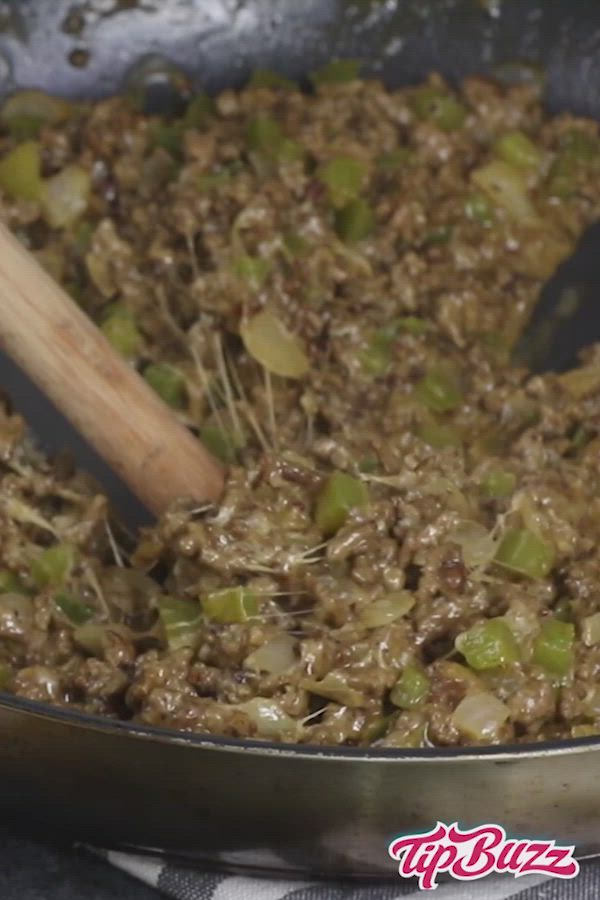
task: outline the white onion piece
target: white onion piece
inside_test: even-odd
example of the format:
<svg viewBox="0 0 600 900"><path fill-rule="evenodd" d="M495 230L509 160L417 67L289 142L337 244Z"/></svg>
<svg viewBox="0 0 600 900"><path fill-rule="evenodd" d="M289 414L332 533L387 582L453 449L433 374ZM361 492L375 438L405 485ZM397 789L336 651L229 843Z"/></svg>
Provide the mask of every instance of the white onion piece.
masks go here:
<svg viewBox="0 0 600 900"><path fill-rule="evenodd" d="M406 591L392 592L377 600L360 610L359 617L362 624L368 628L374 628L390 624L408 613L415 606L415 599L410 592Z"/></svg>
<svg viewBox="0 0 600 900"><path fill-rule="evenodd" d="M276 315L265 308L250 319L241 322L240 333L248 354L263 366L269 373L291 378L300 378L309 370L309 361L297 337L291 333Z"/></svg>
<svg viewBox="0 0 600 900"><path fill-rule="evenodd" d="M472 179L479 188L490 197L494 204L503 209L512 220L520 224L528 226L539 226L543 224L528 196L525 182L521 174L508 164L499 160L495 160L476 170L472 174Z"/></svg>
<svg viewBox="0 0 600 900"><path fill-rule="evenodd" d="M300 684L301 687L308 691L317 695L334 701L351 708L359 707L364 705L365 699L362 693L350 687L345 681L342 673L338 672L329 672L322 680L304 679Z"/></svg>
<svg viewBox="0 0 600 900"><path fill-rule="evenodd" d="M268 739L276 739L287 738L291 740L297 740L301 725L285 713L276 701L265 698L256 697L238 706L250 719L256 727L259 736Z"/></svg>
<svg viewBox="0 0 600 900"><path fill-rule="evenodd" d="M583 643L587 646L591 646L600 643L600 612L584 618L582 622L582 635Z"/></svg>
<svg viewBox="0 0 600 900"><path fill-rule="evenodd" d="M455 727L465 736L474 740L493 740L498 737L501 729L509 716L509 710L496 696L488 692L479 692L465 697L458 705L452 715L451 720Z"/></svg>
<svg viewBox="0 0 600 900"><path fill-rule="evenodd" d="M281 634L276 636L251 653L245 660L244 667L260 672L266 672L270 674L277 675L284 673L292 667L296 661L295 649L296 645L296 640L288 634Z"/></svg>
<svg viewBox="0 0 600 900"><path fill-rule="evenodd" d="M497 542L489 531L482 524L469 520L462 520L457 525L448 535L449 539L461 547L463 561L467 568L476 568L488 565L494 557L497 549Z"/></svg>
<svg viewBox="0 0 600 900"><path fill-rule="evenodd" d="M72 224L87 209L91 184L89 174L78 165L69 165L57 174L45 180L41 200L47 222L53 227L61 228Z"/></svg>

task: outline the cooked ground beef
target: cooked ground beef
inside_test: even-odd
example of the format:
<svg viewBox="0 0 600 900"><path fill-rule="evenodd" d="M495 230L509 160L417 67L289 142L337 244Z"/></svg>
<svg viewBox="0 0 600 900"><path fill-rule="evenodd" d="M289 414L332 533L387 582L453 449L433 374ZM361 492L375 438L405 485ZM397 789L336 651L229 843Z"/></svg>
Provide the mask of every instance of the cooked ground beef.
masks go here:
<svg viewBox="0 0 600 900"><path fill-rule="evenodd" d="M544 282L600 211L600 142L596 123L566 115L547 120L532 86L506 88L472 77L457 96L435 75L420 87L390 92L376 82L322 80L310 94L261 74L242 92L192 97L183 116L166 120L144 114L127 97L74 106L29 91L8 101L1 113L0 215L181 418L231 468L220 506L197 508L184 499L135 543L109 515L105 498L84 475L36 453L7 404L0 427L0 661L3 688L18 695L113 717L195 732L322 744L412 747L528 741L600 733L600 348L590 348L576 371L539 377L510 364L510 354Z"/></svg>

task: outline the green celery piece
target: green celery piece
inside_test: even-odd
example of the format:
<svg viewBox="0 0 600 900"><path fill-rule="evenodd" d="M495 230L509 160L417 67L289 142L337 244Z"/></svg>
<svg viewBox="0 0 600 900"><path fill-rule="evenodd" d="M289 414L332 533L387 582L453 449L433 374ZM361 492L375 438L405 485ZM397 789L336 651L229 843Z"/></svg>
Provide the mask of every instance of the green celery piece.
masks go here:
<svg viewBox="0 0 600 900"><path fill-rule="evenodd" d="M144 369L143 376L145 380L161 398L165 403L174 408L182 408L185 403L185 379L179 370L167 363L150 364Z"/></svg>
<svg viewBox="0 0 600 900"><path fill-rule="evenodd" d="M535 664L539 665L547 671L558 676L564 676L573 668L574 660L575 626L571 623L560 621L556 619L549 619L542 624L541 632L534 642L532 659Z"/></svg>
<svg viewBox="0 0 600 900"><path fill-rule="evenodd" d="M368 171L364 162L352 157L340 156L332 159L321 168L319 175L320 180L327 188L330 202L334 208L340 209L357 199L366 181Z"/></svg>
<svg viewBox="0 0 600 900"><path fill-rule="evenodd" d="M431 369L415 387L415 394L421 403L433 412L442 413L453 411L460 407L463 401L463 396L453 377L448 374L441 369Z"/></svg>
<svg viewBox="0 0 600 900"><path fill-rule="evenodd" d="M510 570L533 579L542 579L548 576L553 567L555 560L555 551L551 545L526 528L509 528L504 534L501 540L495 556L495 561Z"/></svg>
<svg viewBox="0 0 600 900"><path fill-rule="evenodd" d="M442 130L449 132L457 130L463 126L467 113L466 108L452 95L440 89L424 86L415 91L411 99L411 106L418 119L430 121Z"/></svg>
<svg viewBox="0 0 600 900"><path fill-rule="evenodd" d="M541 152L526 134L516 129L505 133L498 138L493 147L494 154L508 164L519 169L535 169L540 166L542 159Z"/></svg>
<svg viewBox="0 0 600 900"><path fill-rule="evenodd" d="M335 60L318 69L311 74L310 79L315 86L344 84L355 80L359 77L360 63L358 60L348 59L343 60Z"/></svg>
<svg viewBox="0 0 600 900"><path fill-rule="evenodd" d="M345 522L350 512L354 509L362 507L368 503L369 497L368 490L364 482L344 472L336 471L328 477L317 498L315 510L315 522L324 535L331 535L338 531Z"/></svg>
<svg viewBox="0 0 600 900"><path fill-rule="evenodd" d="M390 701L396 706L403 709L411 709L420 704L428 695L430 688L430 681L427 675L421 669L409 664L404 669L400 678L396 684L392 689L390 695Z"/></svg>
<svg viewBox="0 0 600 900"><path fill-rule="evenodd" d="M55 596L54 601L57 608L75 625L79 626L91 619L94 614L94 609L77 598L70 594L60 593Z"/></svg>
<svg viewBox="0 0 600 900"><path fill-rule="evenodd" d="M456 648L464 657L468 665L474 670L484 670L509 665L518 661L520 657L519 649L514 636L507 623L501 618L493 618L481 624L476 625L456 638L455 644Z"/></svg>
<svg viewBox="0 0 600 900"><path fill-rule="evenodd" d="M198 603L169 596L162 596L158 603L159 615L169 648L173 650L185 646L191 646L195 644L201 623L201 612Z"/></svg>
<svg viewBox="0 0 600 900"><path fill-rule="evenodd" d="M357 198L337 211L335 217L335 228L339 237L346 242L350 243L363 240L370 236L375 227L375 215L369 203L364 198Z"/></svg>
<svg viewBox="0 0 600 900"><path fill-rule="evenodd" d="M239 586L210 593L201 598L202 611L207 618L220 624L228 624L243 623L259 615L259 606L257 596L243 587Z"/></svg>
<svg viewBox="0 0 600 900"><path fill-rule="evenodd" d="M489 498L500 499L508 497L514 492L516 484L516 477L513 472L497 469L492 469L486 473L480 485L482 493Z"/></svg>
<svg viewBox="0 0 600 900"><path fill-rule="evenodd" d="M40 589L47 586L62 587L67 580L76 561L76 549L69 543L60 543L46 549L35 559L31 563L31 574L35 583Z"/></svg>

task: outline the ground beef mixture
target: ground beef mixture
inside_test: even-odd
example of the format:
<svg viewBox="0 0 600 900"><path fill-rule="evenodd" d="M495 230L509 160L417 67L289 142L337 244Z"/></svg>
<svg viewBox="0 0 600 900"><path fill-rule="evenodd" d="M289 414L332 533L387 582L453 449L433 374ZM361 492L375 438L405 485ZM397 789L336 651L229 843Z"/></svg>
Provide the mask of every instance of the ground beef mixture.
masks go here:
<svg viewBox="0 0 600 900"><path fill-rule="evenodd" d="M218 507L196 507L184 498L155 526L134 539L111 517L99 488L62 459L47 461L35 449L7 400L0 422L0 678L3 689L19 696L135 722L194 732L302 743L386 747L446 746L530 741L600 734L600 349L591 347L577 370L537 377L510 363L510 353L543 284L600 211L600 142L596 123L566 115L545 119L534 86L502 87L471 77L456 94L436 75L423 85L396 91L353 77L351 65L338 63L317 74L310 92L261 71L242 92L189 96L173 118L148 115L129 97L75 105L29 91L9 99L0 113L0 215L186 424L230 467L226 491Z"/></svg>

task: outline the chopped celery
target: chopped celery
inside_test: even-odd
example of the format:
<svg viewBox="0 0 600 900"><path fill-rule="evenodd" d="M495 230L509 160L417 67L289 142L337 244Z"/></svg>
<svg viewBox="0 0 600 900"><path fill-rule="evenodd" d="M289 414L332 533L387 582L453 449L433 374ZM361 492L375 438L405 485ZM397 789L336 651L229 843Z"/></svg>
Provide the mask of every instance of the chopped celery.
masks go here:
<svg viewBox="0 0 600 900"><path fill-rule="evenodd" d="M217 189L228 183L231 179L231 172L225 168L219 171L206 173L199 176L197 183L201 191L208 191L213 189Z"/></svg>
<svg viewBox="0 0 600 900"><path fill-rule="evenodd" d="M488 198L483 193L475 192L469 196L465 202L464 208L465 214L468 219L479 222L486 225L490 224L494 218L494 209Z"/></svg>
<svg viewBox="0 0 600 900"><path fill-rule="evenodd" d="M534 641L532 661L551 673L560 676L566 675L573 668L574 658L575 626L571 623L564 622L554 619L549 619L542 624L541 632Z"/></svg>
<svg viewBox="0 0 600 900"><path fill-rule="evenodd" d="M405 331L414 336L419 336L425 333L429 328L427 321L421 318L413 316L407 316L396 319L395 322L399 330Z"/></svg>
<svg viewBox="0 0 600 900"><path fill-rule="evenodd" d="M458 430L452 426L443 423L439 423L432 421L428 421L420 424L415 431L417 437L434 449L443 449L453 447L460 447L462 444L462 439Z"/></svg>
<svg viewBox="0 0 600 900"><path fill-rule="evenodd" d="M510 570L533 579L544 579L550 572L555 562L555 552L553 546L526 528L508 528L501 540L495 556L495 561Z"/></svg>
<svg viewBox="0 0 600 900"><path fill-rule="evenodd" d="M409 664L404 669L400 678L396 684L392 689L390 695L390 701L396 706L403 709L410 709L420 704L426 697L429 692L430 686L430 681L426 674L421 669Z"/></svg>
<svg viewBox="0 0 600 900"><path fill-rule="evenodd" d="M258 615L259 611L258 599L254 594L243 587L239 586L210 593L201 598L202 610L206 617L220 624L226 624L243 623Z"/></svg>
<svg viewBox="0 0 600 900"><path fill-rule="evenodd" d="M415 395L420 402L433 412L442 413L449 412L457 409L463 403L463 395L454 378L442 369L438 368L429 371L415 387Z"/></svg>
<svg viewBox="0 0 600 900"><path fill-rule="evenodd" d="M453 230L452 225L442 225L431 230L425 235L423 243L427 246L436 245L442 245L448 243L452 236Z"/></svg>
<svg viewBox="0 0 600 900"><path fill-rule="evenodd" d="M362 241L370 235L375 227L375 215L367 201L359 197L337 211L335 217L335 229L342 240L350 243L354 241Z"/></svg>
<svg viewBox="0 0 600 900"><path fill-rule="evenodd" d="M156 125L149 131L151 146L155 148L159 147L167 151L176 160L181 158L183 153L183 122L156 123Z"/></svg>
<svg viewBox="0 0 600 900"><path fill-rule="evenodd" d="M9 593L16 593L27 594L28 590L23 584L17 575L8 570L0 570L0 594Z"/></svg>
<svg viewBox="0 0 600 900"><path fill-rule="evenodd" d="M363 482L344 472L336 471L328 477L317 498L315 510L315 520L317 525L325 535L331 535L338 531L345 522L351 510L365 506L369 499L368 489Z"/></svg>
<svg viewBox="0 0 600 900"><path fill-rule="evenodd" d="M200 92L189 102L183 116L183 122L186 128L199 128L205 126L211 117L215 112L215 105L213 99L204 92Z"/></svg>
<svg viewBox="0 0 600 900"><path fill-rule="evenodd" d="M200 439L210 452L225 464L228 465L234 464L237 460L237 447L231 435L216 425L208 424L201 427L199 435Z"/></svg>
<svg viewBox="0 0 600 900"><path fill-rule="evenodd" d="M40 90L33 89L19 91L9 97L3 105L0 114L0 120L11 128L14 121L27 119L44 124L56 125L68 119L73 111L73 105L64 99L47 94Z"/></svg>
<svg viewBox="0 0 600 900"><path fill-rule="evenodd" d="M248 83L249 87L257 88L280 89L289 91L297 89L297 85L292 80L269 69L256 69L251 76Z"/></svg>
<svg viewBox="0 0 600 900"><path fill-rule="evenodd" d="M476 186L488 196L494 204L502 209L513 220L525 226L540 226L541 220L527 193L527 186L520 170L500 159L496 159L473 171L471 177Z"/></svg>
<svg viewBox="0 0 600 900"><path fill-rule="evenodd" d="M355 80L359 77L360 62L352 59L347 59L343 60L335 60L320 68L313 72L310 78L312 82L315 86L326 85L333 85L346 83Z"/></svg>
<svg viewBox="0 0 600 900"><path fill-rule="evenodd" d="M171 650L186 646L193 646L196 640L201 620L200 608L196 602L168 596L159 598L158 605L159 615L165 634L168 646Z"/></svg>
<svg viewBox="0 0 600 900"><path fill-rule="evenodd" d="M40 145L34 141L27 141L18 145L0 160L0 187L8 194L15 199L36 200L40 198L43 188L43 183L40 172Z"/></svg>
<svg viewBox="0 0 600 900"><path fill-rule="evenodd" d="M76 561L76 549L68 543L60 543L46 549L31 563L31 575L36 585L40 588L51 586L59 587L65 584Z"/></svg>
<svg viewBox="0 0 600 900"><path fill-rule="evenodd" d="M142 339L133 314L123 306L115 304L108 316L101 325L100 329L114 349L126 358L134 358L141 349Z"/></svg>
<svg viewBox="0 0 600 900"><path fill-rule="evenodd" d="M42 119L34 115L22 114L24 115L16 115L12 117L7 124L10 133L14 140L18 143L29 140L37 139L44 123Z"/></svg>
<svg viewBox="0 0 600 900"><path fill-rule="evenodd" d="M516 484L516 477L514 473L498 469L492 469L486 473L480 484L481 492L488 497L500 499L510 496L514 491Z"/></svg>
<svg viewBox="0 0 600 900"><path fill-rule="evenodd" d="M260 288L268 276L271 267L269 261L260 257L243 254L234 259L232 263L232 270L236 276L245 281L255 288Z"/></svg>
<svg viewBox="0 0 600 900"><path fill-rule="evenodd" d="M381 376L386 372L392 362L393 354L393 347L395 336L389 333L389 330L384 328L374 332L369 341L367 347L360 353L360 360L363 371L367 374L375 376Z"/></svg>
<svg viewBox="0 0 600 900"><path fill-rule="evenodd" d="M338 209L344 207L358 197L367 178L368 172L366 164L360 160L350 157L336 157L324 165L320 171L320 179L327 188L330 201L333 206Z"/></svg>
<svg viewBox="0 0 600 900"><path fill-rule="evenodd" d="M246 134L246 138L249 149L253 152L260 153L266 156L277 157L284 140L284 136L278 123L273 119L265 115L259 115L248 123Z"/></svg>
<svg viewBox="0 0 600 900"><path fill-rule="evenodd" d="M467 113L466 108L452 95L438 88L423 86L414 92L411 99L411 106L418 119L430 121L442 130L449 132L461 128L464 123Z"/></svg>
<svg viewBox="0 0 600 900"><path fill-rule="evenodd" d="M572 128L563 133L559 141L559 144L561 152L580 162L589 162L598 158L600 153L600 143L597 137L593 137L580 129Z"/></svg>
<svg viewBox="0 0 600 900"><path fill-rule="evenodd" d="M94 609L77 598L70 594L60 593L54 599L56 607L74 624L78 626L82 625L90 619L91 619L94 613Z"/></svg>
<svg viewBox="0 0 600 900"><path fill-rule="evenodd" d="M168 405L175 408L181 408L185 402L185 379L180 371L167 363L158 363L154 364L149 364L144 370L143 375L145 380Z"/></svg>
<svg viewBox="0 0 600 900"><path fill-rule="evenodd" d="M411 316L391 320L388 324L377 330L370 336L367 346L362 352L360 356L362 367L365 372L376 376L384 374L392 361L394 343L400 333L404 331L416 336L423 334L427 329L427 323L422 319Z"/></svg>
<svg viewBox="0 0 600 900"><path fill-rule="evenodd" d="M568 155L559 154L554 161L550 169L546 185L546 192L552 196L558 197L564 199L572 196L576 189L577 183L577 163Z"/></svg>
<svg viewBox="0 0 600 900"><path fill-rule="evenodd" d="M528 136L520 131L516 130L505 133L498 138L494 145L493 149L496 156L512 166L524 169L534 169L539 167L542 159L542 154Z"/></svg>
<svg viewBox="0 0 600 900"><path fill-rule="evenodd" d="M368 456L361 459L358 463L358 468L359 472L366 474L372 474L376 472L379 466L379 462L377 458L373 456Z"/></svg>
<svg viewBox="0 0 600 900"><path fill-rule="evenodd" d="M468 665L475 670L483 670L507 665L518 661L520 657L518 646L512 631L502 618L494 618L477 625L456 637L455 647L464 657Z"/></svg>
<svg viewBox="0 0 600 900"><path fill-rule="evenodd" d="M386 175L392 175L409 165L413 159L413 153L408 147L401 147L380 155L377 157L376 162L377 168Z"/></svg>
<svg viewBox="0 0 600 900"><path fill-rule="evenodd" d="M300 235L292 231L288 231L284 233L283 240L285 249L291 257L299 257L307 254L309 246L306 240Z"/></svg>

